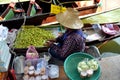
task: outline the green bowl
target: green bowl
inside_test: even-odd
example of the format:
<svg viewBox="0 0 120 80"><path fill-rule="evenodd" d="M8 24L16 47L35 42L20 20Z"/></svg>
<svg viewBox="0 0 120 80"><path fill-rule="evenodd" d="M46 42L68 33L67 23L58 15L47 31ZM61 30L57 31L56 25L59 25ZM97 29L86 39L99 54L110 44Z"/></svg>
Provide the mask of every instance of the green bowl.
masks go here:
<svg viewBox="0 0 120 80"><path fill-rule="evenodd" d="M90 77L81 78L80 75L80 74L77 69L77 67L78 63L86 58L90 59L94 59L94 57L86 53L80 52L76 52L78 53L74 53L67 57L64 63L64 70L66 74L70 80L98 80L101 74L101 71L100 64L97 70L93 72L95 73Z"/></svg>

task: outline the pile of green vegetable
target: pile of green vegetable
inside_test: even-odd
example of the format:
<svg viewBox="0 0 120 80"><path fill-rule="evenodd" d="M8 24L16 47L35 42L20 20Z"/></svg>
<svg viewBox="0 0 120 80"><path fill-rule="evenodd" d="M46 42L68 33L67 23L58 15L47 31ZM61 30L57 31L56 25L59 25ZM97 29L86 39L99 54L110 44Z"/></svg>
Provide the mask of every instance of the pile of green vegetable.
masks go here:
<svg viewBox="0 0 120 80"><path fill-rule="evenodd" d="M44 29L45 28L41 28L32 26L22 26L22 27L17 36L15 41L14 48L28 48L28 46L32 45L36 47L43 47L45 42L50 39L55 39L55 37L49 29L49 31Z"/></svg>

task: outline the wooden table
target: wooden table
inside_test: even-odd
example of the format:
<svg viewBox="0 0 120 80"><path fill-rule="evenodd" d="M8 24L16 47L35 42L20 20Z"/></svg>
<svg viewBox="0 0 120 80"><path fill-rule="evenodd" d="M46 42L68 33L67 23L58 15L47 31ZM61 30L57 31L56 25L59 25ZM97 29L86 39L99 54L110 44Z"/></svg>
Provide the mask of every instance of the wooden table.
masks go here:
<svg viewBox="0 0 120 80"><path fill-rule="evenodd" d="M6 80L7 74L7 72L0 72L0 80Z"/></svg>
<svg viewBox="0 0 120 80"><path fill-rule="evenodd" d="M52 80L69 80L64 71L64 67L63 66L59 66L59 78L53 79L49 79Z"/></svg>
<svg viewBox="0 0 120 80"><path fill-rule="evenodd" d="M100 61L101 69L101 73L102 71L101 75L100 80L120 80L120 56L116 56L112 57L102 58L102 60Z"/></svg>

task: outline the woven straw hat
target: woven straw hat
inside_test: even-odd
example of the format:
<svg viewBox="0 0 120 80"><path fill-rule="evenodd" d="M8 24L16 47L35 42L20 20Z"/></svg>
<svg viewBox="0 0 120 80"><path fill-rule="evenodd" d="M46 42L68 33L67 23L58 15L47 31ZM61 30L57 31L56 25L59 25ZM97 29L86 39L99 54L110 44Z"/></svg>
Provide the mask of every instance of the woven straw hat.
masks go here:
<svg viewBox="0 0 120 80"><path fill-rule="evenodd" d="M78 18L78 13L79 15L78 11L72 8L67 8L65 12L62 12L56 15L56 18L59 23L68 28L73 29L80 29L84 26L83 25L82 21Z"/></svg>

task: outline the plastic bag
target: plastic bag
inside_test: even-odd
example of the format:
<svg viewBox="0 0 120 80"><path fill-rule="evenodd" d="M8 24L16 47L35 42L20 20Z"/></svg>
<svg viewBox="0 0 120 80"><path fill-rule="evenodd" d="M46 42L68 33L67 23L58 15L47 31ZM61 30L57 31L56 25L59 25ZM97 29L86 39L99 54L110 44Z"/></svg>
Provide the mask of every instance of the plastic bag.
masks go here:
<svg viewBox="0 0 120 80"><path fill-rule="evenodd" d="M8 70L9 65L11 57L11 56L8 45L7 45L6 41L0 41L0 72L3 72Z"/></svg>
<svg viewBox="0 0 120 80"><path fill-rule="evenodd" d="M53 64L49 64L48 67L48 75L51 79L56 78L60 77L59 76L59 67L58 66Z"/></svg>
<svg viewBox="0 0 120 80"><path fill-rule="evenodd" d="M14 64L15 73L20 74L24 73L24 67L25 57L23 56L17 56L14 60L13 64Z"/></svg>
<svg viewBox="0 0 120 80"><path fill-rule="evenodd" d="M26 58L28 59L32 59L39 58L38 52L37 51L34 46L30 46L27 51L26 54Z"/></svg>
<svg viewBox="0 0 120 80"><path fill-rule="evenodd" d="M39 73L41 77L44 75L48 76L47 73L48 73L46 67L48 66L48 62L43 58L38 58L40 59L27 59L25 62L25 67L29 66L27 67L34 66L34 72L35 70L34 74L35 73L36 76L38 76L35 72L40 72ZM27 71L28 73L29 71L29 70ZM31 71L32 70L30 70L30 71ZM25 72L24 73L25 75Z"/></svg>
<svg viewBox="0 0 120 80"><path fill-rule="evenodd" d="M15 29L11 29L8 33L8 35L6 40L9 45L13 44L16 38L17 32L19 30Z"/></svg>
<svg viewBox="0 0 120 80"><path fill-rule="evenodd" d="M4 25L0 25L0 41L2 41L6 39L8 34L8 28L3 26Z"/></svg>
<svg viewBox="0 0 120 80"><path fill-rule="evenodd" d="M34 66L36 69L36 66L38 62L39 59L29 59L25 60L25 66Z"/></svg>

